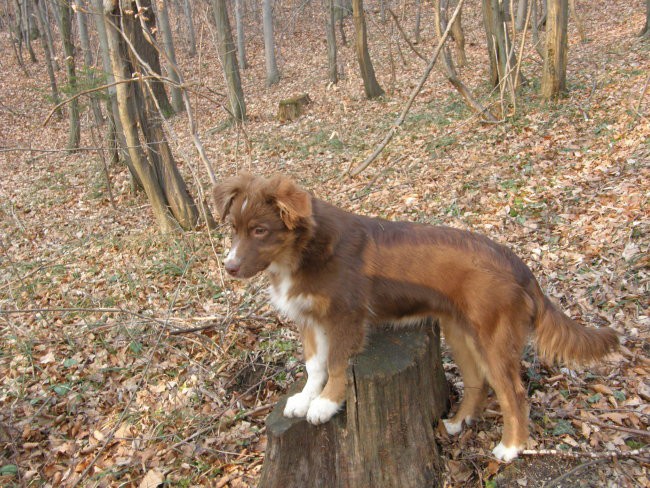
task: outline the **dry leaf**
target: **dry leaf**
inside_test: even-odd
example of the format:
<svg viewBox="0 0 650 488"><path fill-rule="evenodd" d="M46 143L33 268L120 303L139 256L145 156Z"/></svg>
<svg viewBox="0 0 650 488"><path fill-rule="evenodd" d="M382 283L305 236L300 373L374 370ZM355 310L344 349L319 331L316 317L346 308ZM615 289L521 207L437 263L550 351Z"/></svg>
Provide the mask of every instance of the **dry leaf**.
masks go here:
<svg viewBox="0 0 650 488"><path fill-rule="evenodd" d="M150 469L140 483L138 488L156 488L164 482L164 475L157 469Z"/></svg>

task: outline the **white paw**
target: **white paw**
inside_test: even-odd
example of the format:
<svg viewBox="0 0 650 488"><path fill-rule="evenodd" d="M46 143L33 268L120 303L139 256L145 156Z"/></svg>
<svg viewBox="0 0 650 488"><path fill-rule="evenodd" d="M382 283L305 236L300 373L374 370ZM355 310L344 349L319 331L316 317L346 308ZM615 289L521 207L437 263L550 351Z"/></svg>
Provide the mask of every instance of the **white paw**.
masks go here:
<svg viewBox="0 0 650 488"><path fill-rule="evenodd" d="M300 392L288 398L283 413L285 417L304 417L307 413L309 409L312 398L307 394L303 392Z"/></svg>
<svg viewBox="0 0 650 488"><path fill-rule="evenodd" d="M455 435L461 432L462 428L462 421L458 422L453 422L449 419L443 419L443 423L446 430L449 435Z"/></svg>
<svg viewBox="0 0 650 488"><path fill-rule="evenodd" d="M499 460L504 462L508 462L516 458L520 450L516 446L508 447L504 446L501 441L492 451L495 457Z"/></svg>
<svg viewBox="0 0 650 488"><path fill-rule="evenodd" d="M330 420L336 413L342 405L342 403L337 403L325 398L319 396L312 401L307 412L306 418L309 423L316 425L324 423Z"/></svg>

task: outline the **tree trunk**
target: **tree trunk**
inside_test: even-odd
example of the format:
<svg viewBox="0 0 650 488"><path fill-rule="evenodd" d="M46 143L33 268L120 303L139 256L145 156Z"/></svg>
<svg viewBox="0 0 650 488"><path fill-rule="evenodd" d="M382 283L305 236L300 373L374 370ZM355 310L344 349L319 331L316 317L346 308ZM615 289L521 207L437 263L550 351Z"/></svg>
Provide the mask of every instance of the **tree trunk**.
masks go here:
<svg viewBox="0 0 650 488"><path fill-rule="evenodd" d="M80 43L84 58L84 66L86 70L86 75L90 77L92 83L94 82L93 59L88 32L85 8L82 0L75 0L76 7L75 11L78 29ZM95 93L90 95L90 103L96 123L98 126L103 124L103 116L99 102L99 100Z"/></svg>
<svg viewBox="0 0 650 488"><path fill-rule="evenodd" d="M509 81L515 89L519 85L519 81L514 69L516 65L516 57L508 31L505 27L505 13L500 0L482 0L482 7L487 41L487 45L490 63L490 83L495 86L504 81Z"/></svg>
<svg viewBox="0 0 650 488"><path fill-rule="evenodd" d="M184 107L179 82L179 76L176 68L177 64L171 28L168 13L168 0L159 0L157 6L157 11L160 22L160 28L163 39L163 45L168 62L166 64L166 69L168 76L177 86L172 85L170 90L172 101L172 107L175 113L182 112Z"/></svg>
<svg viewBox="0 0 650 488"><path fill-rule="evenodd" d="M475 98L467 87L458 77L450 53L449 48L445 45L442 49L441 57L444 70L448 80L461 95L469 106L473 111L491 122L498 122L490 110L482 106L480 102ZM448 24L447 15L447 8L448 2L445 2L444 11L441 6L443 0L434 0L434 30L439 38L442 39L443 33L446 29ZM453 32L454 26L460 18L461 12L459 11L455 21L449 32Z"/></svg>
<svg viewBox="0 0 650 488"><path fill-rule="evenodd" d="M641 31L640 30L639 36L646 36L646 37L650 35L650 0L646 0L646 15L645 24Z"/></svg>
<svg viewBox="0 0 650 488"><path fill-rule="evenodd" d="M45 2L41 1L36 1L35 7L38 9L37 16L40 20L44 34L45 38L50 54L51 59L52 67L55 71L59 70L59 66L56 59L51 27L50 24L49 17L47 14L47 7Z"/></svg>
<svg viewBox="0 0 650 488"><path fill-rule="evenodd" d="M462 27L462 10L461 10L452 25L450 33L456 45L458 64L461 68L467 64L467 60L465 50L465 39ZM449 0L443 0L442 5L446 11L449 5ZM441 32L437 35L440 36Z"/></svg>
<svg viewBox="0 0 650 488"><path fill-rule="evenodd" d="M326 15L327 20L326 23L327 50L328 56L328 78L330 83L336 84L338 81L337 58L336 32L335 30L336 24L334 0L328 0L327 3L328 11Z"/></svg>
<svg viewBox="0 0 650 488"><path fill-rule="evenodd" d="M53 53L50 49L50 46L48 42L44 42L43 45L47 71L53 100L55 104L59 104L59 95L54 70L53 57ZM47 30L46 22L39 4L39 0L35 0L35 9L37 18L41 26L41 30L43 31L43 37L46 39L45 31Z"/></svg>
<svg viewBox="0 0 650 488"><path fill-rule="evenodd" d="M106 100L108 119L108 124L107 135L108 143L111 153L111 161L118 162L120 153L122 158L129 169L132 179L132 185L141 189L142 185L136 173L130 158L117 104L117 90L115 86L111 86L106 90L107 96ZM105 74L107 84L112 84L115 80L112 69L108 43L107 30L103 13L103 0L92 0L93 13L98 37L103 69Z"/></svg>
<svg viewBox="0 0 650 488"><path fill-rule="evenodd" d="M419 329L390 328L376 331L371 336L365 351L354 358L347 371L346 408L329 422L320 426L312 426L303 419L290 419L282 416L286 397L280 401L267 420L267 448L259 488L351 488L384 487L416 488L442 486L442 465L433 426L448 406L448 389L440 357L439 328L428 321Z"/></svg>
<svg viewBox="0 0 650 488"><path fill-rule="evenodd" d="M413 38L414 36L414 44L419 44L421 40L421 0L416 0L416 13L414 31Z"/></svg>
<svg viewBox="0 0 650 488"><path fill-rule="evenodd" d="M188 53L189 57L194 57L196 54L196 38L194 26L192 8L191 4L191 0L183 0L183 4L184 16L187 23L188 37L189 46Z"/></svg>
<svg viewBox="0 0 650 488"><path fill-rule="evenodd" d="M367 33L362 0L353 0L352 4L355 29L355 48L364 85L366 97L370 99L378 97L384 94L384 91L378 83L376 79L374 69L369 54L367 40Z"/></svg>
<svg viewBox="0 0 650 488"><path fill-rule="evenodd" d="M74 47L72 43L71 7L67 0L59 0L59 6L61 21L61 35L65 57L65 61L67 80L71 93L76 93L76 78L74 52ZM79 148L80 136L80 124L78 99L74 98L68 105L70 127L68 136L67 151L74 152Z"/></svg>
<svg viewBox="0 0 650 488"><path fill-rule="evenodd" d="M217 35L217 47L226 82L231 114L235 121L242 121L246 119L246 109L235 51L225 0L211 0L215 19Z"/></svg>
<svg viewBox="0 0 650 488"><path fill-rule="evenodd" d="M518 32L522 31L524 28L528 12L528 0L519 0L517 7L517 13L516 18L515 27ZM533 0L531 1L537 1Z"/></svg>
<svg viewBox="0 0 650 488"><path fill-rule="evenodd" d="M566 91L567 43L568 5L568 0L549 0L547 4L546 45L541 88L541 96L547 99L556 98Z"/></svg>
<svg viewBox="0 0 650 488"><path fill-rule="evenodd" d="M174 231L180 226L185 229L195 228L198 220L198 212L172 157L152 95L140 82L116 84L119 111L133 165L147 195L160 228L164 232ZM115 28L109 28L108 33L109 49L114 76L117 81L131 79L131 72L144 71L144 66L139 64L138 57L129 50ZM150 56L157 51L148 49L140 20L131 15L125 15L118 8L106 14L116 26L121 20L125 35L144 63L150 66L154 63ZM146 150L143 150L138 132L138 126L142 129ZM126 0L123 7L130 10L134 7ZM148 10L148 22L153 22L153 12Z"/></svg>
<svg viewBox="0 0 650 488"><path fill-rule="evenodd" d="M236 0L235 5L236 27L237 36L238 58L240 69L244 70L248 68L248 65L246 57L245 43L244 24L243 26L244 7L243 0Z"/></svg>
<svg viewBox="0 0 650 488"><path fill-rule="evenodd" d="M266 83L268 87L278 82L280 77L275 56L274 33L272 7L271 0L263 0L263 20L264 42L265 55L266 75Z"/></svg>

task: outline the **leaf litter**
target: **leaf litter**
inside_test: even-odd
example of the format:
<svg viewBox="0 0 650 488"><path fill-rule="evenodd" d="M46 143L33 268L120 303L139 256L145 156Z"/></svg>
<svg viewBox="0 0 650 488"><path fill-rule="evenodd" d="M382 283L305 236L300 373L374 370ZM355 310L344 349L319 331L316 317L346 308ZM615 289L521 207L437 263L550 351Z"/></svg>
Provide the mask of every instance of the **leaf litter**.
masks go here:
<svg viewBox="0 0 650 488"><path fill-rule="evenodd" d="M556 450L560 455L524 457L506 468L492 459L489 452L499 440L499 406L491 397L484 417L457 437L438 436L447 460L448 486L540 486L568 474L562 486L648 486L648 454L626 457L625 453L647 448L650 411L648 209L650 170L650 99L640 98L647 75L647 45L635 35L642 24L642 2L618 2L579 8L591 39L581 45L570 23L569 97L551 105L540 102L533 88L523 86L516 114L493 127L479 124L440 75L432 75L401 131L373 165L356 180L338 178L345 170L363 159L397 116L424 65L405 48L390 94L378 101L364 100L352 47L338 49L343 78L337 86L327 85L318 6L306 5L297 21L278 29L282 81L266 89L261 35L250 28L249 68L242 77L250 116L245 135L224 125L225 113L204 99L193 99L204 144L221 178L242 170L290 173L319 196L352 211L394 219L407 219L476 230L512 247L534 271L543 289L571 315L589 324L614 327L621 335L622 352L596 366L576 371L540 363L533 350L527 350L522 365L531 398L531 450ZM157 232L146 198L132 192L123 166L109 167L117 211L109 203L98 153L65 154L66 120L54 118L46 128L40 126L49 110L43 60L27 67L32 76L17 80L8 69L0 73L1 96L0 135L7 147L30 150L2 152L0 310L29 312L0 315L0 485L158 486L161 481L186 486L255 486L263 462L265 415L302 371L296 332L267 305L263 278L244 283L226 279L218 258L228 244L225 229L163 236ZM478 9L467 9L464 21L469 67L459 71L466 82L486 98L483 35ZM180 55L183 72L204 89L223 90L213 46L204 43L202 63ZM196 186L197 163L183 116L172 118L174 148L187 181ZM373 61L381 83L389 87L388 27L374 22L369 25ZM281 125L274 118L279 99L307 91L313 102L301 120ZM462 383L453 362L444 362L455 400L462 394ZM564 458L566 452L620 453L619 459ZM534 80L540 67L532 51L523 64L524 73ZM433 51L432 33L425 29L419 50ZM82 145L89 147L90 118L82 119ZM7 45L0 55L4 67L15 65Z"/></svg>

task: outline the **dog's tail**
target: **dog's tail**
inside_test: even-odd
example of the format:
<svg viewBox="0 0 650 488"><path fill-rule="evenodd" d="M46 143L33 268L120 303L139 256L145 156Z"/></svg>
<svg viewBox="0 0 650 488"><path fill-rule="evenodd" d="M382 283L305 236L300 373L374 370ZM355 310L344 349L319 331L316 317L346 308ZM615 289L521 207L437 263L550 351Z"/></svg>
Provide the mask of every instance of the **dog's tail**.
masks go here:
<svg viewBox="0 0 650 488"><path fill-rule="evenodd" d="M540 292L540 300L538 304L538 312L535 327L535 337L538 351L543 358L550 362L559 361L568 364L586 364L591 363L614 351L618 348L619 342L617 333L609 327L595 328L587 328L576 322L567 316L561 311L545 296Z"/></svg>

